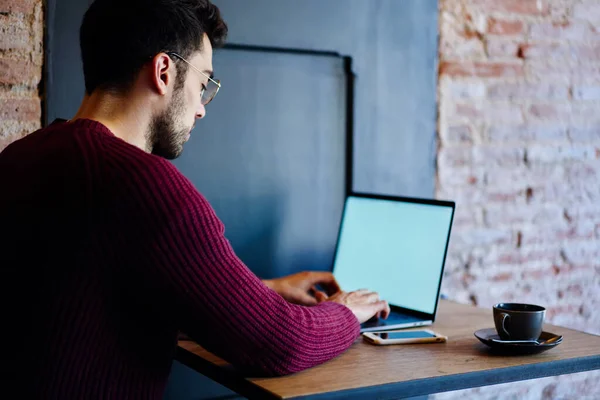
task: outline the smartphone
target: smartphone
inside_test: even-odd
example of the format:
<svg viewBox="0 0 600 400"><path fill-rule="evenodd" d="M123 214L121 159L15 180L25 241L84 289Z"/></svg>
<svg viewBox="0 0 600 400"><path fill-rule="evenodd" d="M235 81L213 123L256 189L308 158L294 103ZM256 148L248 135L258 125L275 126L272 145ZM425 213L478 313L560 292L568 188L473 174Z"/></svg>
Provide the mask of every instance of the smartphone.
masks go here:
<svg viewBox="0 0 600 400"><path fill-rule="evenodd" d="M424 343L441 343L447 341L447 336L441 335L430 330L417 330L415 331L393 331L371 332L367 332L363 333L363 339L369 343L376 345L407 344Z"/></svg>

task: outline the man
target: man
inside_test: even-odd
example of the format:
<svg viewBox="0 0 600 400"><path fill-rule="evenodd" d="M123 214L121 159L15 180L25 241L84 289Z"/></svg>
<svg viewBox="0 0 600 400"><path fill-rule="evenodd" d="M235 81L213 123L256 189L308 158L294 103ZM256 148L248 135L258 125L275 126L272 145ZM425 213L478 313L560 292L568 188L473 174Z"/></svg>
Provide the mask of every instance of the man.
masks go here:
<svg viewBox="0 0 600 400"><path fill-rule="evenodd" d="M359 335L359 324L380 313L384 318L389 311L387 303L368 290L347 293L340 291L330 273L303 273L262 283L235 255L224 234L224 228L206 200L168 160L180 155L197 119L204 118L206 106L218 92L219 82L212 77L212 48L222 44L228 31L216 7L205 0L96 0L82 21L80 37L86 93L78 113L68 121L58 121L8 146L0 155L2 230L2 290L3 344L2 369L9 381L8 394L14 389L18 398L145 398L161 399L175 350L178 330L184 332L205 347L248 373L275 375L287 374L323 363L345 351ZM317 283L329 289L326 294L315 289Z"/></svg>

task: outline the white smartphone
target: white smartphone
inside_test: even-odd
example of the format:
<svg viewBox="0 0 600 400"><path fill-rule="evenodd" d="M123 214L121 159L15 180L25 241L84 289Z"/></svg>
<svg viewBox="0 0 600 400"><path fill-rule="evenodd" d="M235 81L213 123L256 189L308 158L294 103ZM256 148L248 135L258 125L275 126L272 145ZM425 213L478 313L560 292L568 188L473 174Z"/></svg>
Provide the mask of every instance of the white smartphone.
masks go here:
<svg viewBox="0 0 600 400"><path fill-rule="evenodd" d="M447 336L441 335L430 330L416 330L414 331L392 331L370 332L366 332L362 334L365 341L372 344L377 345L406 344L425 343L441 343L447 341Z"/></svg>

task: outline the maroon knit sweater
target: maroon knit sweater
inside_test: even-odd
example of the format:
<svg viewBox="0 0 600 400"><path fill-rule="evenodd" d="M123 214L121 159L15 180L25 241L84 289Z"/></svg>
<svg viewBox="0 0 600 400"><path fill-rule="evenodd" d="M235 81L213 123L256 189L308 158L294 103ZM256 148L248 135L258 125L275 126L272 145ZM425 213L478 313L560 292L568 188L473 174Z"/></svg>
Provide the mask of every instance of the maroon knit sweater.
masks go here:
<svg viewBox="0 0 600 400"><path fill-rule="evenodd" d="M9 382L3 393L17 392L16 398L101 399L161 399L175 352L177 332L182 330L203 346L246 372L271 375L287 374L320 364L344 352L360 334L358 321L347 307L327 301L311 308L293 305L268 288L237 258L224 234L224 227L206 200L171 163L124 142L95 120L77 120L71 123L57 122L9 145L0 155L0 266L2 374Z"/></svg>

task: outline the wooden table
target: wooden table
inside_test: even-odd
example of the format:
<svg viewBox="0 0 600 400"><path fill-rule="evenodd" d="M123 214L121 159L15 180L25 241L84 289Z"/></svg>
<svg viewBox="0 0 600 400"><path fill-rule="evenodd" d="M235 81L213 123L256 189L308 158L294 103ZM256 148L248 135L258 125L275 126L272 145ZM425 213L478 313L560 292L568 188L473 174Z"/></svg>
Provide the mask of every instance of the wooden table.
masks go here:
<svg viewBox="0 0 600 400"><path fill-rule="evenodd" d="M448 343L438 344L375 346L363 342L361 337L344 354L324 364L302 372L287 376L274 378L246 378L237 373L231 366L193 342L183 340L179 344L177 360L246 397L265 399L312 398L357 399L370 398L387 399L409 397L495 384L600 369L600 337L556 326L546 325L543 330L564 336L563 342L556 347L540 354L524 356L503 356L492 353L472 335L475 330L493 327L492 310L478 308L441 300L437 321L431 329L449 337Z"/></svg>

